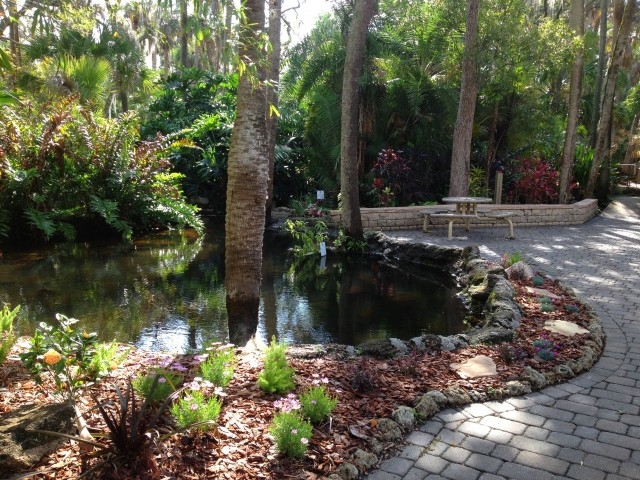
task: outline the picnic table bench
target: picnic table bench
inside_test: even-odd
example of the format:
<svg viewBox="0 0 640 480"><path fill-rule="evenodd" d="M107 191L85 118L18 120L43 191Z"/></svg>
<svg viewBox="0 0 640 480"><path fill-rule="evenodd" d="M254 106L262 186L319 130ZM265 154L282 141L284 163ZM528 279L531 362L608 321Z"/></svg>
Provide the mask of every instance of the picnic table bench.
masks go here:
<svg viewBox="0 0 640 480"><path fill-rule="evenodd" d="M469 232L471 220L481 218L492 218L505 221L509 228L509 239L514 239L515 235L511 218L516 213L512 211L484 210L477 210L478 203L487 203L489 199L473 197L450 197L445 199L450 203L456 203L456 209L431 212L427 211L422 212L423 218L423 232L428 233L430 224L434 218L440 218L445 219L448 223L448 237L450 240L453 236L453 225L455 221L460 221L464 222L465 230Z"/></svg>

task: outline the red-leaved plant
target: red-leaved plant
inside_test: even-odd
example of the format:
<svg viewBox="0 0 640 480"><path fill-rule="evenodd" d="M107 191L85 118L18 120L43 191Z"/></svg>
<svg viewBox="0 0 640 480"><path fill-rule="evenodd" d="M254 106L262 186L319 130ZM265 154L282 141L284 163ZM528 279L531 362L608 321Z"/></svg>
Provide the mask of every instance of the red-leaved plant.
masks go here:
<svg viewBox="0 0 640 480"><path fill-rule="evenodd" d="M537 158L523 158L516 167L516 180L508 194L508 199L510 203L540 204L557 202L558 173L551 164Z"/></svg>

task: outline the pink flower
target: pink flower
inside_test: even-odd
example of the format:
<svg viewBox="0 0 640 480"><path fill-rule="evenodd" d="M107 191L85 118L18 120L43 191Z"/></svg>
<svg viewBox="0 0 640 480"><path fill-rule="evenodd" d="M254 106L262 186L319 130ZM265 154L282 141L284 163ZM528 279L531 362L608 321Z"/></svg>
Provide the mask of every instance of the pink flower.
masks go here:
<svg viewBox="0 0 640 480"><path fill-rule="evenodd" d="M199 406L197 405L199 404L194 403L190 404L190 409L193 411L198 410Z"/></svg>
<svg viewBox="0 0 640 480"><path fill-rule="evenodd" d="M291 432L292 435L296 435L298 432L298 430L296 429L292 429Z"/></svg>
<svg viewBox="0 0 640 480"><path fill-rule="evenodd" d="M307 443L308 445L309 441L308 439L303 437L303 438L300 439L301 443L306 445Z"/></svg>

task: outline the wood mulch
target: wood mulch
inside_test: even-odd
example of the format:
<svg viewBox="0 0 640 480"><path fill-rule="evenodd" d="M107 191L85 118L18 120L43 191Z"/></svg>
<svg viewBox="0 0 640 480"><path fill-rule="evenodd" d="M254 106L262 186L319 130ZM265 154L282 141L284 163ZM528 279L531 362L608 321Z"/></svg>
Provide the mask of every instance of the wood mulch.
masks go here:
<svg viewBox="0 0 640 480"><path fill-rule="evenodd" d="M297 393L310 384L317 374L328 379L327 390L340 399L330 422L315 426L306 456L300 460L285 459L276 452L268 428L275 411L273 403L280 396L265 394L255 385L263 364L258 352L241 353L233 380L225 390L223 408L217 430L206 433L176 433L151 451L143 472L136 473L131 467L108 465L88 478L147 479L318 479L330 474L359 448L368 450L367 437L375 437L377 420L388 416L400 405L414 406L421 394L433 389L442 390L453 385L460 385L468 391L487 393L518 377L527 364L539 371L549 371L567 360L580 357L582 344L589 338L589 334L566 337L543 330L544 320L564 318L586 328L591 318L579 303L577 313L565 308L566 304L576 305L575 300L548 278L543 287L562 298L554 301L556 311L542 313L535 295L527 292L524 285L513 281L524 318L512 345L516 351L525 353L505 362L505 347L478 345L452 352L423 353L415 352L400 359L378 360L371 358L340 359L327 357L310 359L290 358L290 363L296 369ZM17 359L11 358L0 367L0 415L25 404L51 403L60 400L53 392L53 383L36 385ZM81 450L79 444L67 441L58 449L44 457L32 470L38 472L33 478L54 480L76 478L100 460ZM108 377L89 389L101 399L113 398L114 384L124 388L127 380L166 360L166 356L142 351L130 352L123 364ZM463 379L449 367L480 354L490 356L497 364L497 375L473 379ZM547 362L536 359L532 343L543 334L556 342L559 348L557 358ZM93 402L88 392L80 396L79 404L93 432L107 432L102 418L92 406ZM196 374L197 362L193 356L181 355L171 359L187 368L186 381ZM371 380L374 388L360 392L354 387L353 378ZM394 452L395 445L385 445L389 454ZM167 417L166 428L170 431L170 421Z"/></svg>

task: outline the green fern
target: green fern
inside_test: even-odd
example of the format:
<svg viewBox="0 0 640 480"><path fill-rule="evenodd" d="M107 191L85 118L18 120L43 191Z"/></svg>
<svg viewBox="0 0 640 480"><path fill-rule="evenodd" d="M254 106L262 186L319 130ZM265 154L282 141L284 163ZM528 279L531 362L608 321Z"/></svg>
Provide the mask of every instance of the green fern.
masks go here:
<svg viewBox="0 0 640 480"><path fill-rule="evenodd" d="M119 218L119 207L116 201L106 199L102 199L96 196L90 196L90 206L92 211L102 216L107 224L112 227L121 234L123 239L128 241L132 239L133 233L132 227L125 221Z"/></svg>
<svg viewBox="0 0 640 480"><path fill-rule="evenodd" d="M30 224L42 232L46 240L49 240L55 233L57 229L56 222L51 217L50 213L39 211L29 206L25 211L25 216L27 217L29 224Z"/></svg>

